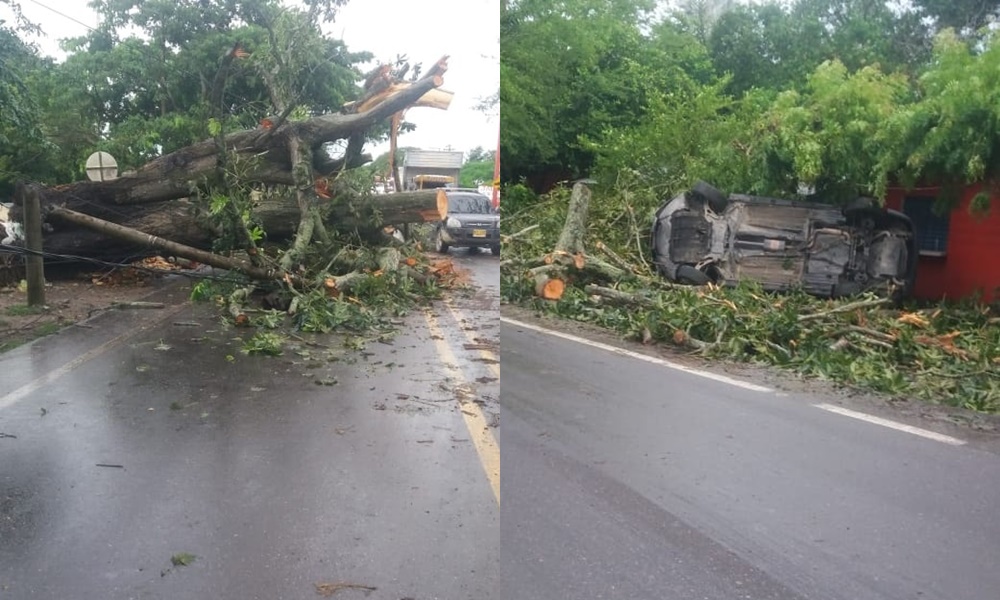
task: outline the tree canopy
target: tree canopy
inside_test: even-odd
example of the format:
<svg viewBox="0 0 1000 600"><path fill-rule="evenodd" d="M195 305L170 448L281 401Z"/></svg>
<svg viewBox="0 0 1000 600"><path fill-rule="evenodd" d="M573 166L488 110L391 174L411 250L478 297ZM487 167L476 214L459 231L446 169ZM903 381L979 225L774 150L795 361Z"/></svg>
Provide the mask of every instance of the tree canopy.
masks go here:
<svg viewBox="0 0 1000 600"><path fill-rule="evenodd" d="M747 4L718 0L686 0L656 17L646 2L565 1L559 10L542 10L543 3L511 3L501 33L502 179L507 185L523 181L539 193L558 181L588 175L603 183L629 181L653 190L675 190L703 178L730 190L790 196L811 187L819 197L833 202L866 193L882 197L890 185L912 185L922 181L947 184L995 179L1000 141L1000 71L1000 45L992 28L1000 2L916 0L908 4L871 0L804 0Z"/></svg>
<svg viewBox="0 0 1000 600"><path fill-rule="evenodd" d="M257 126L264 119L294 105L298 117L334 112L346 101L359 95L358 81L365 76L357 66L372 57L368 52L350 52L342 41L325 36L319 29L346 0L308 0L295 10L276 0L250 0L238 3L225 0L94 0L90 5L100 17L99 25L82 37L63 41L68 57L61 64L42 58L18 37L35 26L26 22L0 25L0 157L0 185L7 187L19 177L51 184L81 177L85 158L94 150L105 150L115 156L122 170L134 169L150 160L222 132ZM233 49L240 60L226 60ZM15 0L0 0L16 9Z"/></svg>

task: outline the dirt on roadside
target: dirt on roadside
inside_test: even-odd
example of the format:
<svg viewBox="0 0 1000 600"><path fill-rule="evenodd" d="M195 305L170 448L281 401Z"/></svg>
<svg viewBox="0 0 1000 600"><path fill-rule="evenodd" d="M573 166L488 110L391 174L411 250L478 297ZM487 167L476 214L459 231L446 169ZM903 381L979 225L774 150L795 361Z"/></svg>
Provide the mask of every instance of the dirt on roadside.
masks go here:
<svg viewBox="0 0 1000 600"><path fill-rule="evenodd" d="M40 307L28 307L26 283L16 277L7 277L0 289L0 354L38 338L55 333L64 328L88 319L101 311L112 307L115 303L140 301L153 292L163 276L148 269L171 271L180 268L158 257L137 261L127 268L97 269L82 266L46 268L45 304Z"/></svg>

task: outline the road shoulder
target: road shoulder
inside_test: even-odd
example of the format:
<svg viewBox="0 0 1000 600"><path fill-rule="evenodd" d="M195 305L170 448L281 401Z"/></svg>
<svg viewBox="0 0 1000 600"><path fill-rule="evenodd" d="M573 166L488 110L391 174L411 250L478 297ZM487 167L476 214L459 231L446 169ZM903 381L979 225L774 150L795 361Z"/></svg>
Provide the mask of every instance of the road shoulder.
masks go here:
<svg viewBox="0 0 1000 600"><path fill-rule="evenodd" d="M537 311L505 303L500 306L501 317L565 333L662 359L687 367L711 372L773 389L775 393L810 402L823 402L883 418L892 419L945 434L967 438L977 445L1000 453L1000 415L991 415L955 407L933 404L917 400L890 397L854 389L817 379L808 379L768 366L703 359L662 345L645 345L592 324L541 314ZM504 321L503 328L511 326Z"/></svg>

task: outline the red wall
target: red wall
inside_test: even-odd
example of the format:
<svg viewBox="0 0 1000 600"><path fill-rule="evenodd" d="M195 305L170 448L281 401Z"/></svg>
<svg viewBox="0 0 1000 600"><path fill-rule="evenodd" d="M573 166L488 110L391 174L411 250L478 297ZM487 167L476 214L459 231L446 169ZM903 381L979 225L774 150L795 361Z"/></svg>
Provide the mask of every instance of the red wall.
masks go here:
<svg viewBox="0 0 1000 600"><path fill-rule="evenodd" d="M973 216L969 211L971 199L983 188L980 184L965 188L960 204L951 212L947 246L944 256L919 256L915 290L915 297L928 300L955 299L968 296L979 291L984 302L1000 300L1000 217L1000 194L993 193L989 212L984 216ZM921 188L910 192L895 188L889 190L886 200L886 207L901 210L905 196L932 196L938 193L938 188Z"/></svg>

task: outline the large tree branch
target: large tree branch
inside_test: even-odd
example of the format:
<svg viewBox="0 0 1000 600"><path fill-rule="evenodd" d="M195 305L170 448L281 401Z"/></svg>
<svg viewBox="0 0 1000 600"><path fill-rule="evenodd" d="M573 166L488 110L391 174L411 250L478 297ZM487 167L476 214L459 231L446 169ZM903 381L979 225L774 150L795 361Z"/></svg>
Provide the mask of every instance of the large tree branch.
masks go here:
<svg viewBox="0 0 1000 600"><path fill-rule="evenodd" d="M418 102L428 92L442 85L443 60L427 76L409 86L391 94L366 111L355 114L329 114L298 122L286 122L265 139L268 129L261 128L231 133L225 137L225 147L237 156L233 160L253 161L242 173L242 180L249 183L286 184L290 183L292 162L288 149L289 137L296 136L315 149L327 143L365 132L377 123ZM190 196L194 187L215 176L218 148L215 139L208 139L153 160L133 173L105 182L84 181L42 190L43 202L65 194L119 204L136 204L169 200ZM332 160L319 169L321 173L333 173L338 165Z"/></svg>

